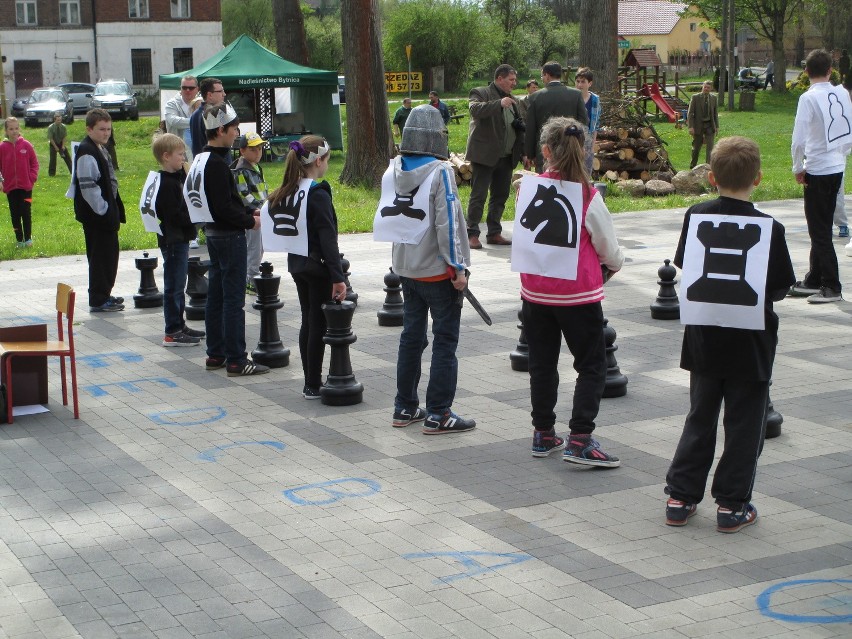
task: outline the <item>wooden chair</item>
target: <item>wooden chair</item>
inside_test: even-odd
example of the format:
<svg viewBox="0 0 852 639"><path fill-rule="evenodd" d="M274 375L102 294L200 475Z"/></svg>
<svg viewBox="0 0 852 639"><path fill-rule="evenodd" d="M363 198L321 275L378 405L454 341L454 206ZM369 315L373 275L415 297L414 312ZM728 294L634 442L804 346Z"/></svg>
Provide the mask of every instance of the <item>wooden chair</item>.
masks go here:
<svg viewBox="0 0 852 639"><path fill-rule="evenodd" d="M78 392L76 374L76 363L73 333L73 320L75 301L75 292L69 285L60 283L57 286L56 302L58 337L57 341L40 341L0 342L0 362L3 368L7 394L7 422L13 423L13 381L12 360L18 357L39 357L58 356L60 360L60 367L62 379L62 389L63 405L68 405L65 357L69 358L70 363L74 418L79 420ZM67 327L63 327L63 318Z"/></svg>

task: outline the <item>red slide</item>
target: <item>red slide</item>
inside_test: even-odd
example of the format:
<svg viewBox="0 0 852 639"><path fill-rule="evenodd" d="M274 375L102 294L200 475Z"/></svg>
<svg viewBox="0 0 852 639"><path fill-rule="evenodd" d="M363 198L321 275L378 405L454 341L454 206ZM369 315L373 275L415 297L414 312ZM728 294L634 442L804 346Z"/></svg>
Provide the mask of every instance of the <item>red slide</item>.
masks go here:
<svg viewBox="0 0 852 639"><path fill-rule="evenodd" d="M670 122L675 123L678 119L678 115L664 99L660 92L658 83L654 82L652 85L644 84L639 93L640 94L651 98L658 107L667 117Z"/></svg>

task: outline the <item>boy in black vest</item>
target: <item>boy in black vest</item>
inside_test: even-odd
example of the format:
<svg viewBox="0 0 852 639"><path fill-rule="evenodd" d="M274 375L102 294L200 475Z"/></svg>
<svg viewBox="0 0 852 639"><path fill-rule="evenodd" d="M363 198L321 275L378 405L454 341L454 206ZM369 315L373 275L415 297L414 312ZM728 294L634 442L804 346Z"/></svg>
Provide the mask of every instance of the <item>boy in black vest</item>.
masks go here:
<svg viewBox="0 0 852 639"><path fill-rule="evenodd" d="M124 310L123 298L111 296L117 275L119 255L118 232L121 224L126 222L124 207L118 191L118 183L106 149L112 130L111 116L105 110L96 108L89 111L86 116L87 137L80 143L75 156L75 171L73 180L75 217L83 226L89 270L89 304L91 312L114 312Z"/></svg>

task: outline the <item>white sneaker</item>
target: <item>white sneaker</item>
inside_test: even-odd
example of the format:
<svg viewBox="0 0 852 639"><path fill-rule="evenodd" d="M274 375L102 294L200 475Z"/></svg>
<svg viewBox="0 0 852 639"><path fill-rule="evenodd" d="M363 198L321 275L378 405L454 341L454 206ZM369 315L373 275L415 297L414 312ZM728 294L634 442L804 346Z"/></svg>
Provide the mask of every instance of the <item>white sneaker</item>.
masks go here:
<svg viewBox="0 0 852 639"><path fill-rule="evenodd" d="M189 248L192 249L197 249L199 248L199 244L197 240L195 239L194 239L189 242Z"/></svg>
<svg viewBox="0 0 852 639"><path fill-rule="evenodd" d="M813 304L829 303L841 301L842 299L841 293L833 290L827 287L822 287L818 293L810 296L807 298L807 302Z"/></svg>

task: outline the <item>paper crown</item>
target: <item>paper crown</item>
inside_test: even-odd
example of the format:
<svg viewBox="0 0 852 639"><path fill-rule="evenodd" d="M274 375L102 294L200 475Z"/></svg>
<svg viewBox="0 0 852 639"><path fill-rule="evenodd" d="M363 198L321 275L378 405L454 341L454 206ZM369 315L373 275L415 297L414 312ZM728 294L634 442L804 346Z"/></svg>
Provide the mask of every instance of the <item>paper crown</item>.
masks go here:
<svg viewBox="0 0 852 639"><path fill-rule="evenodd" d="M228 103L218 104L213 106L217 107L213 113L205 113L203 117L204 123L207 130L217 129L226 125L232 122L238 118L236 113L232 106Z"/></svg>

